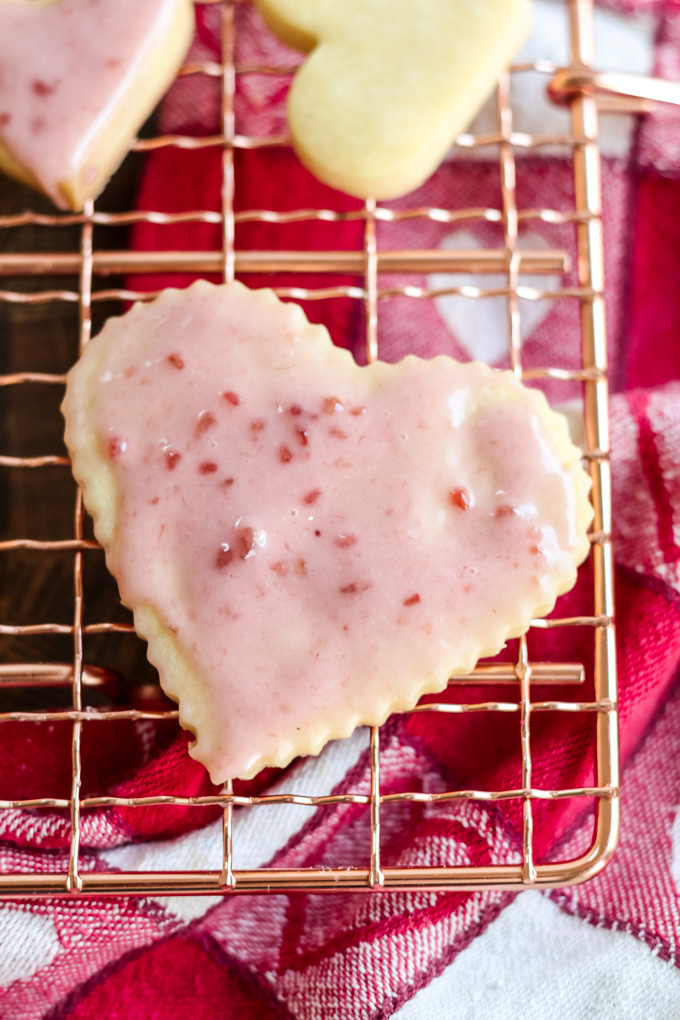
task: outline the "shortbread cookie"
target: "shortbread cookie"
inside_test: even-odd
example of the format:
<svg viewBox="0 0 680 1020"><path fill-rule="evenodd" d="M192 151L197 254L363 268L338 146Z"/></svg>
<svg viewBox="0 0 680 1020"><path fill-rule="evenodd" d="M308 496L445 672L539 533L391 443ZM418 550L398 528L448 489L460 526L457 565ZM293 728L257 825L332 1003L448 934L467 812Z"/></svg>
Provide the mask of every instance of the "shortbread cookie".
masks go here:
<svg viewBox="0 0 680 1020"><path fill-rule="evenodd" d="M188 49L194 25L192 0L105 0L0 0L0 169L47 194L59 208L81 209L86 199L96 197L127 152L129 144L174 77Z"/></svg>
<svg viewBox="0 0 680 1020"><path fill-rule="evenodd" d="M529 33L530 0L297 0L255 0L267 24L283 42L311 54L296 75L288 100L289 125L294 145L303 163L326 183L358 197L393 198L416 188L434 171L459 133L464 130L490 93L498 77Z"/></svg>
<svg viewBox="0 0 680 1020"><path fill-rule="evenodd" d="M552 609L556 596L571 587L588 549L589 483L562 417L551 411L542 395L479 363L461 365L445 357L357 367L348 351L335 347L324 327L310 324L298 306L281 303L270 291L196 283L185 291L173 290L108 322L70 373L63 407L72 466L112 571L167 693L179 702L180 720L197 737L190 753L207 767L214 781L250 777L264 766L283 766L299 753L317 754L327 740L346 736L360 723L381 724L392 710L411 708L423 693L443 690L450 672L464 673Z"/></svg>

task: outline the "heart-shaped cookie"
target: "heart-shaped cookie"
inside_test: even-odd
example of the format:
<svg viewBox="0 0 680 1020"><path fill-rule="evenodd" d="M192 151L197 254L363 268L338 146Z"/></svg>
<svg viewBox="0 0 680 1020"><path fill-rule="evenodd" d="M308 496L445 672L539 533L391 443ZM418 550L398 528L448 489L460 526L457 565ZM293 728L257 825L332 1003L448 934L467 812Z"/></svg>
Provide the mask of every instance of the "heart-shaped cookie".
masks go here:
<svg viewBox="0 0 680 1020"><path fill-rule="evenodd" d="M392 198L416 188L433 172L460 131L464 130L490 93L498 77L529 33L530 3L526 0L321 0L255 0L267 24L283 42L311 54L296 75L289 97L288 109L290 130L296 150L304 164L326 183L358 197Z"/></svg>
<svg viewBox="0 0 680 1020"><path fill-rule="evenodd" d="M70 373L65 400L66 440L98 538L168 694L179 701L181 723L197 735L191 754L206 765L214 781L251 776L265 765L285 765L295 754L317 753L327 740L348 735L358 723L381 723L392 710L411 707L424 692L443 690L451 671L465 672L551 609L558 594L571 587L588 548L589 482L561 417L550 410L542 395L479 363L461 365L445 357L357 367L348 351L335 347L324 327L309 324L299 306L281 303L271 292L200 282L110 320Z"/></svg>
<svg viewBox="0 0 680 1020"><path fill-rule="evenodd" d="M0 169L47 194L59 208L81 209L86 199L97 196L126 153L131 140L163 94L187 52L194 28L193 4L188 0L118 0L101 3L96 0L0 0Z"/></svg>

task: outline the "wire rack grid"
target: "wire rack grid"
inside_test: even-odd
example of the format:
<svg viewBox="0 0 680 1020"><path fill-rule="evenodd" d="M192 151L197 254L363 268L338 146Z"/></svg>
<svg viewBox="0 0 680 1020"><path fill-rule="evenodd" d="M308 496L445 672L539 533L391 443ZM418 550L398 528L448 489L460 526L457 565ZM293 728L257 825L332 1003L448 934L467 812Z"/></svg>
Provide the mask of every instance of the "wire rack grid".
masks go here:
<svg viewBox="0 0 680 1020"><path fill-rule="evenodd" d="M195 211L173 214L146 212L103 213L90 203L81 214L43 215L29 212L0 218L0 229L25 225L78 225L81 241L77 253L7 253L0 255L0 275L30 277L78 273L78 290L0 291L0 303L72 302L78 305L80 350L91 338L93 302L151 297L124 288L93 289L93 280L102 275L142 272L219 272L227 282L240 272L336 272L363 276L363 286L279 288L279 295L303 300L345 296L364 304L366 358L378 358L378 317L381 300L396 293L420 300L451 292L475 300L504 297L512 371L522 380L575 380L584 390L584 457L590 471L595 514L591 537L593 611L589 614L535 621L533 628L586 628L593 635L594 700L532 701L532 683L574 684L584 678L581 664L531 662L528 637L520 639L515 663L478 664L473 682L515 685L517 700L421 704L415 711L450 713L508 712L520 720L521 787L494 791L467 789L436 793L380 793L380 728L371 728L371 793L322 796L237 796L229 783L219 795L193 798L169 795L129 798L81 796L81 738L84 726L113 725L120 719L177 719L177 711L112 707L95 711L83 708L83 687L107 683L106 672L85 663L83 637L92 634L132 632L130 623L84 622L83 563L97 543L87 538L81 493L76 496L73 538L54 542L12 537L0 544L0 550L64 551L73 554L74 603L71 624L0 625L0 636L67 635L73 642L72 663L9 663L0 667L0 685L19 687L71 687L70 709L1 713L0 721L25 724L68 720L72 724L70 797L0 801L0 809L67 809L71 821L68 867L65 873L0 875L0 896L84 894L212 894L223 892L505 888L567 885L593 876L610 859L618 836L619 806L610 483L608 449L608 406L597 100L582 93L572 103L570 137L532 137L513 131L509 76L531 69L551 75L557 70L548 64L517 65L500 78L497 90L497 133L459 136L457 145L467 147L499 146L502 209L387 208L370 199L354 213L309 208L281 214L270 210L234 211L234 150L287 145L284 137L253 138L236 133L234 111L236 74L281 72L278 68L234 66L235 0L199 0L220 7L222 61L185 65L181 74L203 74L218 79L221 87L221 133L207 137L165 136L135 141L134 150L143 152L166 146L222 150L221 212ZM393 868L381 865L380 810L386 802L433 799L522 802L522 862L492 866ZM81 814L105 806L137 807L156 804L219 805L222 811L222 869L172 873L87 871L80 867ZM364 804L370 813L370 866L315 870L236 870L233 863L232 814L234 807L276 803L315 806L337 803ZM595 717L596 747L595 786L540 790L532 786L531 720L537 712L590 714ZM576 300L581 308L582 366L574 370L552 367L523 370L519 304L519 300ZM246 251L235 248L235 225L239 221L347 220L363 220L363 249L355 252ZM377 222L420 217L448 224L482 218L503 225L504 246L480 251L379 251L376 241ZM517 210L515 149L567 144L573 152L575 208L566 212L547 209ZM92 243L95 226L190 221L220 224L221 252L143 252L96 250ZM591 798L597 820L591 845L576 861L534 862L533 813L536 802L565 798ZM521 285L521 274L564 272L567 255L559 250L532 251L518 248L518 224L533 219L575 226L578 250L578 285L543 291ZM504 273L502 288L453 287L437 291L409 285L380 289L380 275L387 272L426 272ZM592 0L567 0L573 68L592 64ZM21 387L34 382L62 387L64 375L27 371L0 376L2 387ZM22 470L69 465L64 456L1 457L0 467ZM467 678L451 677L451 684L464 684Z"/></svg>

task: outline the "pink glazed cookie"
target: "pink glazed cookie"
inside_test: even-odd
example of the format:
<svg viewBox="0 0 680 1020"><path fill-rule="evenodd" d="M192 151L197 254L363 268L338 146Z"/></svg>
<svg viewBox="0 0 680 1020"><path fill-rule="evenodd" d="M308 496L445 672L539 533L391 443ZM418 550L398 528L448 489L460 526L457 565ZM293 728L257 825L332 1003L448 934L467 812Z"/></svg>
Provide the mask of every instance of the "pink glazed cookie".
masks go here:
<svg viewBox="0 0 680 1020"><path fill-rule="evenodd" d="M193 6L190 0L0 0L0 170L46 193L59 208L82 209L85 200L97 196L128 150L129 143L172 81L188 49L194 26Z"/></svg>
<svg viewBox="0 0 680 1020"><path fill-rule="evenodd" d="M411 708L423 693L443 690L451 672L466 672L553 608L556 597L574 584L577 566L588 555L589 481L562 417L550 410L542 394L524 387L509 373L441 358L358 367L348 352L334 346L325 328L308 323L300 307L282 303L270 292L198 282L185 291L173 290L108 322L70 373L64 405L66 440L96 533L167 694L179 702L181 723L197 737L190 753L207 767L214 782L250 777L266 765L283 766L298 754L317 754L327 740L347 736L359 723L380 724L392 710Z"/></svg>

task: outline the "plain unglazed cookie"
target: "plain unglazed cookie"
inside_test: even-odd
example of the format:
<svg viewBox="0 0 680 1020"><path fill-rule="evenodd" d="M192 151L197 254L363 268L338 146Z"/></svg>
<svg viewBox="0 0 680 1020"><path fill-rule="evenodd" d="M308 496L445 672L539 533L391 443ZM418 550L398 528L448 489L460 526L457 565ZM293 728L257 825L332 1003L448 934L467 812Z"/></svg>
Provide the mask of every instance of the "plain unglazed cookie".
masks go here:
<svg viewBox="0 0 680 1020"><path fill-rule="evenodd" d="M131 140L172 81L188 49L195 25L192 0L107 0L0 0L0 170L46 193L59 208L81 209L86 199L97 196L126 153Z"/></svg>
<svg viewBox="0 0 680 1020"><path fill-rule="evenodd" d="M485 101L499 76L529 33L530 0L291 0L255 0L266 23L283 42L310 54L296 75L288 99L288 115L293 144L303 163L326 183L358 197L393 198L416 188L434 171L454 141Z"/></svg>
<svg viewBox="0 0 680 1020"><path fill-rule="evenodd" d="M381 724L392 710L411 708L424 692L442 691L451 672L470 672L480 656L495 654L574 583L577 565L588 555L589 481L561 416L551 411L541 393L525 388L508 372L495 372L480 363L459 364L445 357L357 366L348 352L334 346L325 328L308 323L300 307L280 302L272 292L198 282L185 291L173 290L108 322L69 374L65 401L66 441L100 542L167 694L179 702L180 720L197 737L190 753L207 767L214 781L251 776L264 766L283 766L298 754L317 754L327 740L347 736L358 723Z"/></svg>

